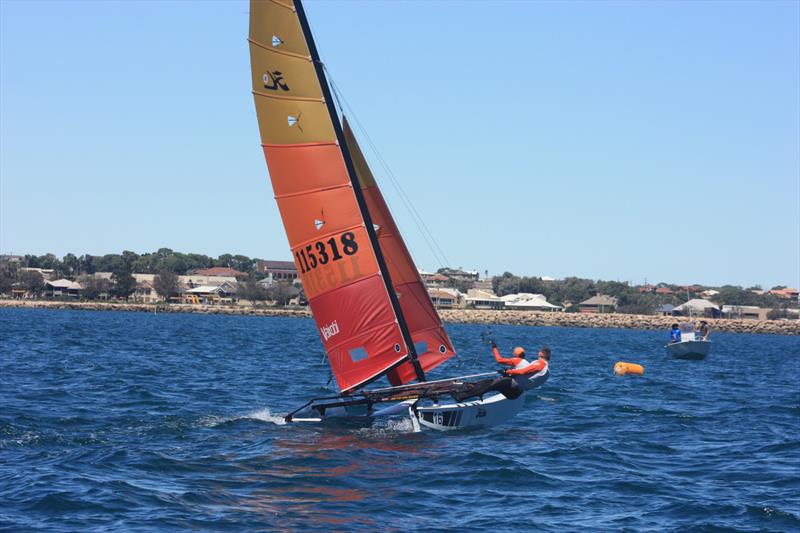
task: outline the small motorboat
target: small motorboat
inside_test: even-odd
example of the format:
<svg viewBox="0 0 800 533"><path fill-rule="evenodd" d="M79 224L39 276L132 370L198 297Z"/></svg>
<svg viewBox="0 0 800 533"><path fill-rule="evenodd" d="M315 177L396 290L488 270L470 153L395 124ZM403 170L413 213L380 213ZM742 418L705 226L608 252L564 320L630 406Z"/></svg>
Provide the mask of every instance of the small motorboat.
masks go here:
<svg viewBox="0 0 800 533"><path fill-rule="evenodd" d="M698 335L691 323L683 323L679 325L681 333L680 342L673 342L664 346L668 356L680 359L693 359L697 360L706 358L710 350L711 342L705 337Z"/></svg>

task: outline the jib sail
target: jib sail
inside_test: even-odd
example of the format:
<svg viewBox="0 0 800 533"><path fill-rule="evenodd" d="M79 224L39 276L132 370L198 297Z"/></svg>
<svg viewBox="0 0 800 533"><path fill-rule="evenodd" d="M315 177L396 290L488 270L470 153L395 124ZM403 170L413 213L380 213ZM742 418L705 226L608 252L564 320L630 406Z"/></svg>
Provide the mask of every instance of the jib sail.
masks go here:
<svg viewBox="0 0 800 533"><path fill-rule="evenodd" d="M363 154L345 117L343 121L344 135L378 239L379 245L386 262L397 297L414 343L419 360L424 371L431 370L454 355L454 350L428 294L424 284ZM415 379L415 371L411 363L405 363L386 374L393 385L403 384Z"/></svg>

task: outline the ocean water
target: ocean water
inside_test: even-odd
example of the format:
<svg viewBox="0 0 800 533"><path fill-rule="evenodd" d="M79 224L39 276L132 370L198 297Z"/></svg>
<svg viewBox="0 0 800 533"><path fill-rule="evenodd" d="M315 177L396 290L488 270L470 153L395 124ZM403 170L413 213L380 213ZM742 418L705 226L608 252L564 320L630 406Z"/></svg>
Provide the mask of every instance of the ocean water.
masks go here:
<svg viewBox="0 0 800 533"><path fill-rule="evenodd" d="M285 425L280 416L312 396L326 394L329 372L311 319L10 309L0 309L0 531L301 531L316 530L447 531L620 531L800 531L800 341L797 337L712 333L713 349L706 361L670 361L662 350L668 332L499 326L490 331L506 353L516 344L533 349L544 343L553 349L551 380L527 397L524 411L505 425L473 432L413 432L407 420L385 421L373 424ZM488 346L481 339L485 325L447 325L460 355L432 373L432 379L495 369ZM611 368L619 360L644 364L645 376L614 377Z"/></svg>

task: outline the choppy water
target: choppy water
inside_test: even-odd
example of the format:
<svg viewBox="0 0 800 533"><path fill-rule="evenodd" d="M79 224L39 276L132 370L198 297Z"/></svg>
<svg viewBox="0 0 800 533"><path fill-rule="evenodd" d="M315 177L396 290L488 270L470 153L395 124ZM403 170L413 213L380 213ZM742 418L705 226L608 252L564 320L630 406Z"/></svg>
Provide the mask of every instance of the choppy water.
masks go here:
<svg viewBox="0 0 800 533"><path fill-rule="evenodd" d="M554 351L551 380L527 399L525 411L503 427L467 433L412 432L408 422L318 427L283 425L278 415L323 392L328 373L311 319L0 309L0 529L12 531L305 530L619 530L798 531L800 520L800 339L793 337L714 333L715 344L707 361L669 361L661 350L667 332L497 326L493 333L502 347L550 345ZM488 350L480 339L484 326L452 325L447 328L463 355L435 373L440 377L495 368ZM612 365L621 359L646 365L645 377L613 377Z"/></svg>

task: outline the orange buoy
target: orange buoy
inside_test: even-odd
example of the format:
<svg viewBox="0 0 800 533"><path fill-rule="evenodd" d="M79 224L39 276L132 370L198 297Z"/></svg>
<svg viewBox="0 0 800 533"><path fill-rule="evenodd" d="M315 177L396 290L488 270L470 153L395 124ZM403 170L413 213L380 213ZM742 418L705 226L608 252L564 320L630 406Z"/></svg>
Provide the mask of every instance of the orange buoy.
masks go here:
<svg viewBox="0 0 800 533"><path fill-rule="evenodd" d="M623 376L627 374L642 375L644 374L644 367L641 365L633 363L621 362L617 362L614 367L614 374L618 376Z"/></svg>

